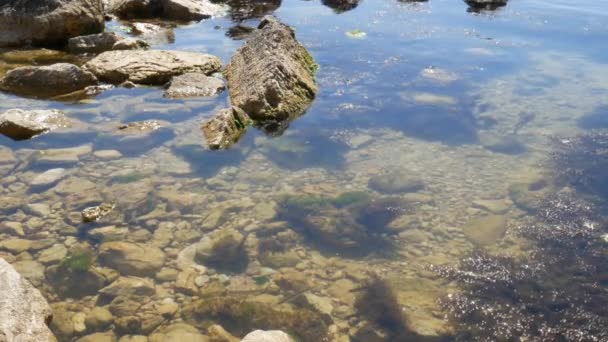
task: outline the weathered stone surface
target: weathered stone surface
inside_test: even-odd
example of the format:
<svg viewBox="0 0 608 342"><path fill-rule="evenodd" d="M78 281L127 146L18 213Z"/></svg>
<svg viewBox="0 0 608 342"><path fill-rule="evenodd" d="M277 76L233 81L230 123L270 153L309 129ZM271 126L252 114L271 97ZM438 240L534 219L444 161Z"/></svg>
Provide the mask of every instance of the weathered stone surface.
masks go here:
<svg viewBox="0 0 608 342"><path fill-rule="evenodd" d="M103 31L104 27L103 8L101 0L23 0L19 1L2 1L0 9L0 46L18 46L27 44L42 45L54 45L63 43L69 38L82 35L95 33Z"/></svg>
<svg viewBox="0 0 608 342"><path fill-rule="evenodd" d="M172 26L161 26L156 24L139 22L130 23L131 33L151 44L162 44L173 43L175 40L175 34Z"/></svg>
<svg viewBox="0 0 608 342"><path fill-rule="evenodd" d="M240 342L293 342L289 335L284 332L276 330L274 331L269 331L257 330L250 333L243 338Z"/></svg>
<svg viewBox="0 0 608 342"><path fill-rule="evenodd" d="M191 52L155 50L144 51L140 50L106 51L84 65L85 69L93 73L102 81L117 84L127 81L142 84L161 85L167 82L174 76L192 72L200 72L206 74L210 74L217 71L221 68L221 61L217 57L206 54Z"/></svg>
<svg viewBox="0 0 608 342"><path fill-rule="evenodd" d="M52 311L48 304L42 295L8 263L4 259L0 258L0 340L13 341L57 341L46 324L50 322L52 315Z"/></svg>
<svg viewBox="0 0 608 342"><path fill-rule="evenodd" d="M106 51L112 50L116 43L124 39L124 38L114 32L105 32L101 33L76 37L68 39L68 50L72 53L100 53Z"/></svg>
<svg viewBox="0 0 608 342"><path fill-rule="evenodd" d="M471 220L463 229L465 236L473 243L482 246L491 244L503 237L507 229L507 220L505 216L499 215L488 215L486 216L478 217Z"/></svg>
<svg viewBox="0 0 608 342"><path fill-rule="evenodd" d="M0 114L0 133L15 140L24 140L29 139L37 135L60 128L65 128L70 126L70 122L65 116L63 112L56 110L35 110L27 111L19 109L12 109Z"/></svg>
<svg viewBox="0 0 608 342"><path fill-rule="evenodd" d="M19 95L43 98L47 98L70 93L83 89L89 86L97 84L97 78L91 73L86 71L75 65L67 63L58 63L48 66L29 66L16 68L8 72L0 81L0 89L4 91L14 93Z"/></svg>
<svg viewBox="0 0 608 342"><path fill-rule="evenodd" d="M173 98L202 97L211 96L219 93L225 89L225 85L223 81L217 77L213 77L200 73L189 73L174 77L173 77L164 95L166 97Z"/></svg>
<svg viewBox="0 0 608 342"><path fill-rule="evenodd" d="M208 0L115 0L110 10L110 12L124 19L146 18L157 17L173 20L186 21L195 21L225 14L225 9L221 6L213 3Z"/></svg>
<svg viewBox="0 0 608 342"><path fill-rule="evenodd" d="M104 264L119 271L122 275L146 276L153 275L161 269L165 261L165 257L162 251L156 247L126 242L115 241L113 242L105 242L99 248L99 260Z"/></svg>
<svg viewBox="0 0 608 342"><path fill-rule="evenodd" d="M251 120L245 112L239 108L233 106L233 107L219 111L210 119L203 123L202 128L205 139L209 148L212 149L222 149L230 147L233 144L238 141L247 128L251 124Z"/></svg>
<svg viewBox="0 0 608 342"><path fill-rule="evenodd" d="M316 65L313 59L306 49L296 40L293 30L273 17L268 16L263 18L258 28L244 45L238 49L226 68L225 74L227 79L232 105L239 107L243 110L254 120L283 120L301 115L308 107L314 98L317 91L314 76Z"/></svg>
<svg viewBox="0 0 608 342"><path fill-rule="evenodd" d="M162 7L162 16L168 19L190 21L195 21L208 18L215 16L220 16L225 14L225 10L222 6L212 3L208 0L160 0Z"/></svg>
<svg viewBox="0 0 608 342"><path fill-rule="evenodd" d="M99 307L95 307L86 315L85 322L86 327L90 331L95 331L105 329L111 324L114 318L110 312L105 308Z"/></svg>

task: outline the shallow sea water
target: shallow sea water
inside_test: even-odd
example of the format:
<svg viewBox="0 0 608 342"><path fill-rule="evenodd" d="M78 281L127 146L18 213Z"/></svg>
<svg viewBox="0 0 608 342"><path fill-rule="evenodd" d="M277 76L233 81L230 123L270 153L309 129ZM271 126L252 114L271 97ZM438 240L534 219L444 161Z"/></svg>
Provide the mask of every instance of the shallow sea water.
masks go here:
<svg viewBox="0 0 608 342"><path fill-rule="evenodd" d="M518 232L537 218L537 203L562 190L551 164L555 136L564 139L607 126L608 70L605 42L608 37L608 3L586 0L533 1L511 0L506 7L475 13L462 1L401 2L396 0L361 1L354 9L338 13L319 1L288 0L277 5L274 14L295 29L297 37L319 63L317 97L305 115L293 120L282 134L268 135L253 126L229 151L206 150L199 124L228 103L228 93L205 99L168 100L159 88L111 89L94 98L70 102L43 101L0 94L0 111L12 108L58 108L82 123L77 130L47 134L19 143L0 136L0 221L0 253L42 291L56 311L52 327L60 341L71 341L90 334L110 331L118 338L133 335L150 336L150 341L171 340L171 328L182 321L211 336L210 325L219 324L238 338L257 328L286 330L299 341L526 340L525 334L506 339L470 329L476 320L452 315L443 300L467 290L464 284L442 277L435 267L454 267L473 251L524 259L538 250L535 242ZM226 37L226 31L238 21L229 16L173 28L173 42L159 42L154 48L188 50L218 55L225 64L243 41ZM163 128L146 135L131 137L113 133L120 123L153 119L165 121ZM81 223L80 211L103 202L115 204L114 210L97 222ZM64 168L62 178L46 186L30 186L35 176L52 168ZM127 285L115 285L129 275L147 279L139 294ZM101 307L112 315L104 323L90 317ZM22 64L0 57L0 72ZM121 22L109 22L107 28L127 35ZM255 26L259 19L234 16L240 23ZM582 335L544 340L592 340ZM398 311L399 323L383 316ZM123 293L111 293L112 283Z"/></svg>

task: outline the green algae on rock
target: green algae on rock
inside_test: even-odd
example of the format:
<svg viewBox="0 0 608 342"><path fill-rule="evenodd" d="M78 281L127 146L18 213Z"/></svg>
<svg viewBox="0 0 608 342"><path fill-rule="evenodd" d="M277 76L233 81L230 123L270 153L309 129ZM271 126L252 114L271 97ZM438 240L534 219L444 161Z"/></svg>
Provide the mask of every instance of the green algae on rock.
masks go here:
<svg viewBox="0 0 608 342"><path fill-rule="evenodd" d="M313 59L305 48L297 41L293 30L273 17L269 16L263 18L258 28L242 47L238 49L227 66L224 73L228 81L228 86L232 105L239 107L255 120L275 120L280 121L294 118L302 114L310 105L315 96L317 89L314 79L314 73L316 66Z"/></svg>

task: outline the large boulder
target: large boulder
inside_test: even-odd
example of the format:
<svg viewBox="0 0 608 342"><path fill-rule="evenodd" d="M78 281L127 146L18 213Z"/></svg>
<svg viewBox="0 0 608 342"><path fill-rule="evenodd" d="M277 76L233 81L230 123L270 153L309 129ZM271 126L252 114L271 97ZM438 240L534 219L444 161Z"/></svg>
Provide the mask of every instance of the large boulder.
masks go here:
<svg viewBox="0 0 608 342"><path fill-rule="evenodd" d="M192 72L198 72L208 75L219 70L222 62L217 57L201 53L178 51L150 50L146 51L140 50L131 50L129 51L112 51L104 52L84 65L85 69L93 73L102 81L117 84L128 81L140 84L159 85L167 83L174 76Z"/></svg>
<svg viewBox="0 0 608 342"><path fill-rule="evenodd" d="M63 113L57 110L33 110L27 111L19 109L12 109L0 114L0 134L7 136L14 140L25 140L37 135L59 128L69 127L71 125Z"/></svg>
<svg viewBox="0 0 608 342"><path fill-rule="evenodd" d="M203 123L202 128L205 139L209 148L214 150L227 148L239 140L242 135L245 131L247 127L251 124L251 120L246 113L239 108L234 106L230 108L221 110L210 119Z"/></svg>
<svg viewBox="0 0 608 342"><path fill-rule="evenodd" d="M316 65L313 59L306 49L297 41L293 30L273 17L267 16L262 19L258 28L244 45L238 49L225 70L232 105L242 108L253 120L283 120L301 115L308 108L315 96L317 89L314 79Z"/></svg>
<svg viewBox="0 0 608 342"><path fill-rule="evenodd" d="M8 263L4 259L0 258L0 341L57 341L50 330L47 325L51 321L52 315L51 309L47 302L38 290L36 289L25 279Z"/></svg>
<svg viewBox="0 0 608 342"><path fill-rule="evenodd" d="M0 79L0 90L13 93L20 95L42 98L48 98L66 94L81 90L89 86L97 84L97 78L91 73L83 70L79 67L75 65L67 63L59 63L48 66L32 66L20 67L12 70L7 73L4 78Z"/></svg>
<svg viewBox="0 0 608 342"><path fill-rule="evenodd" d="M57 45L65 43L71 37L101 32L104 28L103 8L101 0L30 0L8 1L0 1L0 47L11 46L19 46L28 44L39 45Z"/></svg>
<svg viewBox="0 0 608 342"><path fill-rule="evenodd" d="M226 12L222 6L215 4L208 0L117 0L112 3L109 11L113 14L123 19L130 19L160 17L159 18L182 21L194 21L222 15Z"/></svg>

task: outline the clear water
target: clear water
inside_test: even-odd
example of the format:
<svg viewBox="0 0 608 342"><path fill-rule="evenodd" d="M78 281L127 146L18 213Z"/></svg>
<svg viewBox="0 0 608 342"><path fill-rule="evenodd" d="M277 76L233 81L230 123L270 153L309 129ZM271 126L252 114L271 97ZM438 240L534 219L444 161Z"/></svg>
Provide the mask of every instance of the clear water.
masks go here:
<svg viewBox="0 0 608 342"><path fill-rule="evenodd" d="M23 237L7 228L0 233L2 241L20 239L53 241L47 246L14 251L7 247L0 255L19 265L48 298L57 313L52 327L60 340L74 340L83 335L111 330L116 336L157 334L174 322L185 321L206 335L208 325L216 322L238 337L255 328L287 330L302 341L375 341L445 339L484 340L486 332L461 333L474 321L452 315L441 300L465 291L466 285L440 277L432 267L455 265L475 249L519 259L539 248L517 230L540 218L520 203L512 186L546 184L529 196L546 196L564 189L554 179L556 171L551 165L552 137L570 137L607 126L608 63L604 45L608 35L608 3L587 0L531 1L513 0L495 11L470 12L461 0L435 0L409 3L392 0L363 1L354 9L339 13L317 1L284 0L273 13L294 28L298 39L317 60L319 94L305 115L293 121L283 135L273 138L252 127L237 145L226 151L206 151L200 128L201 122L229 103L227 93L208 99L166 100L160 88L112 89L94 98L76 102L39 101L0 93L0 111L12 108L58 108L84 123L76 132L52 133L19 143L0 136L3 154L14 156L1 162L2 222L18 222L24 228ZM174 41L153 47L217 54L225 64L243 41L226 37L227 30L237 22L229 16L174 28ZM101 243L118 240L157 250L163 255L161 265L140 271L126 270L99 251ZM97 292L120 274L149 278L156 286L155 295L126 298L141 308L132 313ZM237 242L204 269L184 255L202 238L220 236L228 232L238 234ZM362 293L373 293L382 300L390 297L383 286L373 287L374 274L389 283L408 332L369 313L383 306L365 306ZM83 259L81 250L92 256L90 269L105 276L101 284L87 284L80 275L53 280L53 268L68 264L69 254ZM424 184L422 189L384 193L371 185L370 179L396 170ZM167 121L164 128L149 136L129 139L112 133L119 123L151 119ZM85 207L115 201L115 210L98 222L86 224L74 220ZM80 326L74 322L97 306L112 310L113 324ZM28 185L37 174L59 166L69 175L57 183L43 188ZM76 159L53 161L40 157L50 150L88 145ZM89 233L92 228L110 226L127 229L100 241ZM43 258L60 244L70 251L66 257ZM97 151L118 150L123 157L103 159ZM161 314L160 305L175 302L177 311ZM31 203L47 204L50 212L31 210ZM220 300L218 312L210 313L205 304ZM108 29L125 33L120 22L109 22ZM237 249L247 255L244 267L223 267L244 262ZM356 197L353 203L337 197L344 193ZM249 18L240 22L254 27L259 19ZM338 223L314 226L325 217ZM259 309L247 311L240 306L244 301ZM0 60L0 71L16 65ZM301 310L315 312L308 322ZM350 37L355 30L365 33L364 37ZM372 198L360 199L355 193L362 192ZM381 333L363 334L368 327ZM491 222L477 219L491 215ZM144 261L156 258L145 253Z"/></svg>

